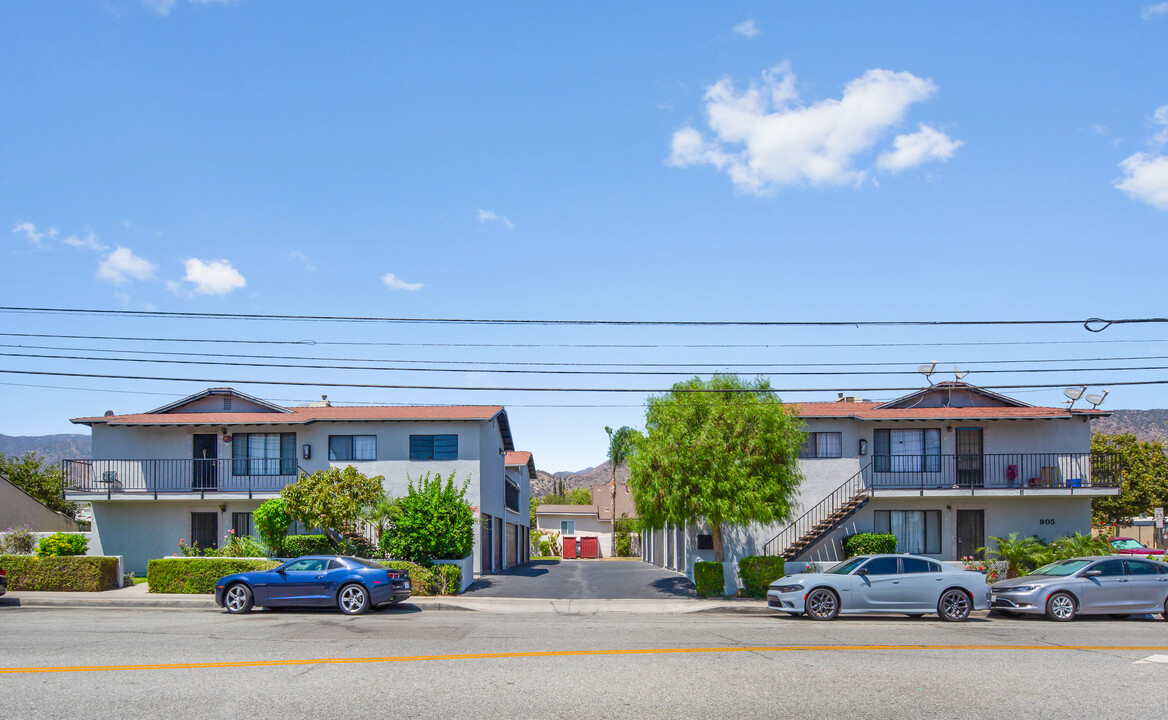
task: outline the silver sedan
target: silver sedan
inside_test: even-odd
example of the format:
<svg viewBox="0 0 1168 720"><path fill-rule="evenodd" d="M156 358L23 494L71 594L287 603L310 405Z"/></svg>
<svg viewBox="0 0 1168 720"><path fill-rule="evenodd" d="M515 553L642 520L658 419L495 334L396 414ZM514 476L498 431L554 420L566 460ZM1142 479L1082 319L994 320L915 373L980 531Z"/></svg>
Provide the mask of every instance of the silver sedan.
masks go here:
<svg viewBox="0 0 1168 720"><path fill-rule="evenodd" d="M1044 614L1052 621L1069 621L1081 614L1104 614L1122 617L1133 614L1162 613L1168 620L1168 564L1150 560L1109 556L1067 559L1044 566L1027 575L996 583L993 587L992 608L1005 614Z"/></svg>
<svg viewBox="0 0 1168 720"><path fill-rule="evenodd" d="M842 613L896 613L914 616L936 613L945 621L964 621L973 610L983 610L989 607L990 591L983 574L954 568L927 557L904 555L870 555L851 558L824 573L798 574L781 578L770 585L767 606L794 615L804 614L815 620L830 620Z"/></svg>

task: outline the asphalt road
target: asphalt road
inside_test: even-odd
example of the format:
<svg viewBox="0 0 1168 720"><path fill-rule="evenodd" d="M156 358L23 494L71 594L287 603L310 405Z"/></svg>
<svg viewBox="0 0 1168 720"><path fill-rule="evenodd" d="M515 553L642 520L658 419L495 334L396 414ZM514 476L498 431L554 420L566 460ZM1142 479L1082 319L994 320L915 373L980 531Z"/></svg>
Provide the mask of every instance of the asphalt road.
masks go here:
<svg viewBox="0 0 1168 720"><path fill-rule="evenodd" d="M1136 662L1159 654L1168 660L1168 623L1161 620L1089 620L1066 625L1034 620L978 620L956 626L927 619L863 618L824 623L784 617L701 614L562 616L395 610L354 618L331 612L258 612L238 618L214 611L0 608L0 706L4 717L35 718L215 717L568 718L971 718L1159 718L1168 714L1168 662Z"/></svg>
<svg viewBox="0 0 1168 720"><path fill-rule="evenodd" d="M466 597L502 597L536 599L665 599L694 597L694 586L685 576L638 560L568 560L564 561L538 561L506 571L480 576L466 593Z"/></svg>

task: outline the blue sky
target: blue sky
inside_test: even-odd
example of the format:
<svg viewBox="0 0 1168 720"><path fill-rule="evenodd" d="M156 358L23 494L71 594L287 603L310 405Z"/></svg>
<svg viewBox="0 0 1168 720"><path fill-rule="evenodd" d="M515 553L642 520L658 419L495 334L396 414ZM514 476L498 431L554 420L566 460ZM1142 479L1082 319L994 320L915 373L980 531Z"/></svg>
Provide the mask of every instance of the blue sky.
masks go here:
<svg viewBox="0 0 1168 720"><path fill-rule="evenodd" d="M1168 231L1168 3L1048 2L973 8L942 4L556 3L416 4L103 0L70 4L7 2L0 10L0 302L7 306L375 316L752 320L922 320L1164 316L1163 262ZM761 363L893 362L906 372L929 360L966 363L978 384L1164 379L1164 371L988 374L989 361L1168 355L1168 327L1118 326L1094 336L1079 328L725 329L452 327L157 320L1 314L3 332L411 344L395 346L261 346L0 338L0 343L81 348L75 356L121 349L250 353L399 360L661 363L707 363L747 373ZM641 424L643 395L331 389L239 385L268 398L383 403L498 403L508 405L517 439L548 470L577 469L603 459L604 425ZM0 357L0 369L238 379L532 387L666 387L678 378L277 370ZM66 418L105 411L142 411L206 384L8 375L0 386L0 433L20 435L76 431ZM862 388L921 384L919 376L774 377L780 388ZM1115 386L1107 407L1164 407L1168 388ZM770 347L571 348L572 344L755 345ZM1053 405L1063 396L1057 389L1017 393L1031 403ZM541 347L433 347L418 343L536 344ZM889 342L917 344L898 347L787 347ZM1061 344L948 346L953 342ZM792 399L830 399L831 393L784 395Z"/></svg>

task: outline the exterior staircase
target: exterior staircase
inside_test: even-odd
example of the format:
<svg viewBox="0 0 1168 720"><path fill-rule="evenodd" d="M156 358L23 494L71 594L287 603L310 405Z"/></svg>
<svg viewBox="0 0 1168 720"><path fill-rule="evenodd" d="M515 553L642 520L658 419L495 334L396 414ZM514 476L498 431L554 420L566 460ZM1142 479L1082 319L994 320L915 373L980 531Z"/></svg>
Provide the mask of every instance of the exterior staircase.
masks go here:
<svg viewBox="0 0 1168 720"><path fill-rule="evenodd" d="M869 476L871 464L862 469L798 519L782 530L764 546L764 555L777 555L792 561L802 552L829 533L867 504L870 498Z"/></svg>

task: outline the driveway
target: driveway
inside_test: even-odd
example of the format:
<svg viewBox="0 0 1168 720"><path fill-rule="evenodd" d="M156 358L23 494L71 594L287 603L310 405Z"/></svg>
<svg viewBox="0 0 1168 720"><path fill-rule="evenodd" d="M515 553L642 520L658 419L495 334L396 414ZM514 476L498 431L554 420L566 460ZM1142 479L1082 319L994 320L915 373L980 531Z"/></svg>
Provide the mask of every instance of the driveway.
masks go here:
<svg viewBox="0 0 1168 720"><path fill-rule="evenodd" d="M536 561L529 564L497 573L480 576L464 594L470 597L502 597L544 599L674 599L694 596L694 585L684 576L640 561L568 560L564 561Z"/></svg>

